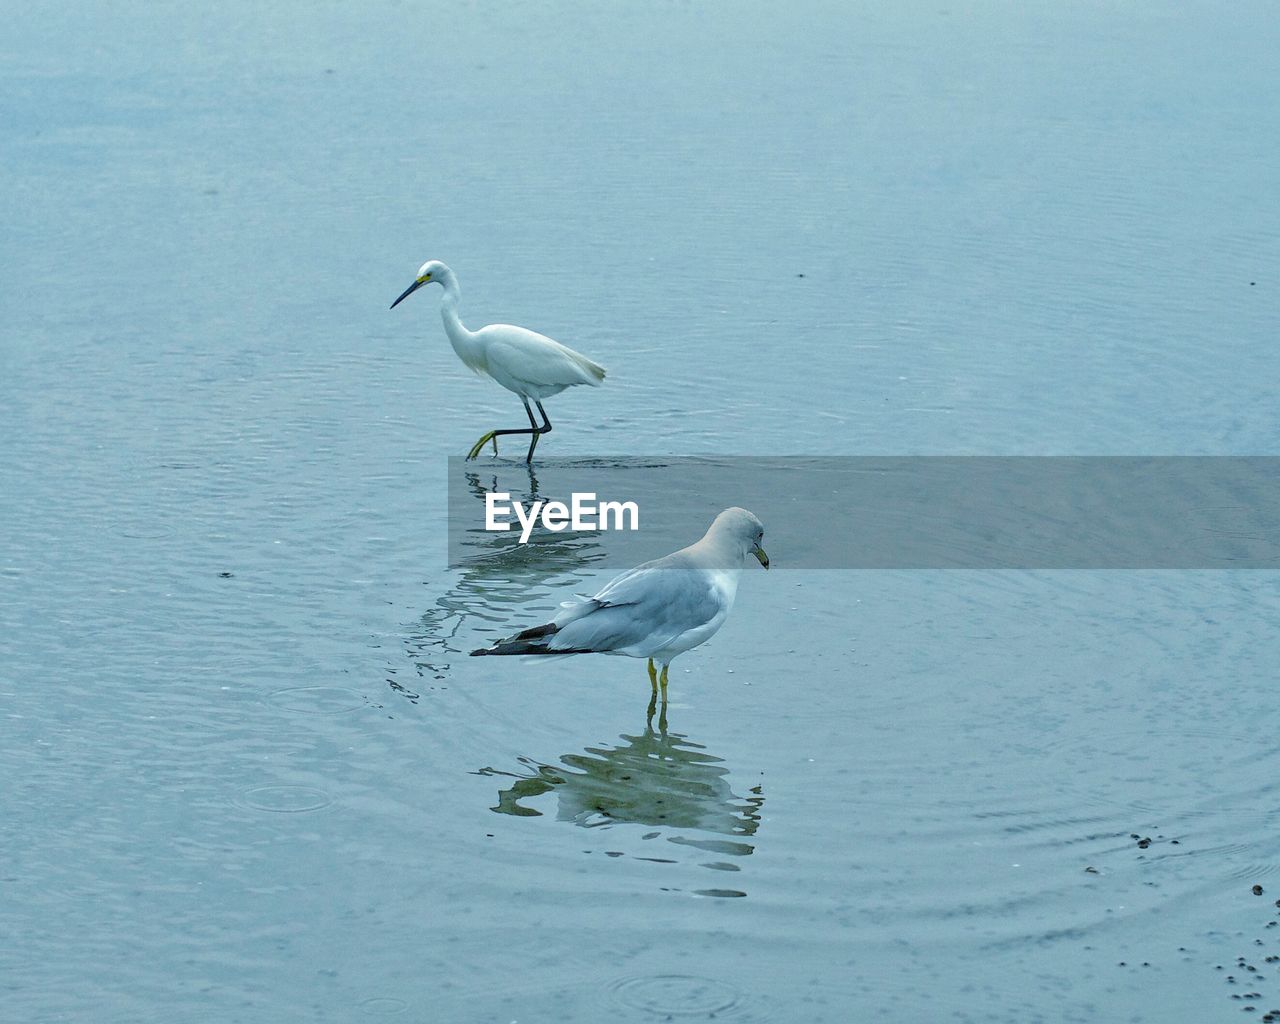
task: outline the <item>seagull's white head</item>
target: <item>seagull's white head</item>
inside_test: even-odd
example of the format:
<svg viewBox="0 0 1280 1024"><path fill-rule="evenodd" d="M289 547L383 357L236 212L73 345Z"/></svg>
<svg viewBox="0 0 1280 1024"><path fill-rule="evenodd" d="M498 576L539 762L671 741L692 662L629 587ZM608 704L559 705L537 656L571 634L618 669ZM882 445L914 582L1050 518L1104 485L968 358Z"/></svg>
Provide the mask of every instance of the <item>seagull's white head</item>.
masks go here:
<svg viewBox="0 0 1280 1024"><path fill-rule="evenodd" d="M744 558L747 554L753 554L765 569L769 568L769 559L762 546L764 528L760 520L750 511L737 507L731 507L720 513L714 521L708 533L725 542L737 546Z"/></svg>
<svg viewBox="0 0 1280 1024"><path fill-rule="evenodd" d="M414 281L392 304L391 308L393 308L415 291L424 285L432 283L439 283L443 285L451 272L447 265L438 260L430 260L421 266Z"/></svg>

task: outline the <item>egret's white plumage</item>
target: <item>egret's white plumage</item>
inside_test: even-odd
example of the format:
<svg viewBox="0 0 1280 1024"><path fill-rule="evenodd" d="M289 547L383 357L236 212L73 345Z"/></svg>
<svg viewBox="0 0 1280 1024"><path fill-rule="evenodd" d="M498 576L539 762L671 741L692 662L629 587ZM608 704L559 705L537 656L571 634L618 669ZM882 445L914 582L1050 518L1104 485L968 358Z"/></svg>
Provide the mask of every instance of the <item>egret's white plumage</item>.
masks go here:
<svg viewBox="0 0 1280 1024"><path fill-rule="evenodd" d="M734 604L739 575L748 555L754 555L766 569L770 563L762 547L763 527L756 515L735 506L720 513L700 541L667 556L643 564L616 577L592 598L566 603L550 622L521 632L488 648L471 652L475 655L551 655L601 653L649 659L649 673L656 693L655 662L662 667L662 688L665 700L667 669L674 657L705 642L721 628Z"/></svg>
<svg viewBox="0 0 1280 1024"><path fill-rule="evenodd" d="M491 441L497 454L496 437L507 434L532 434L527 461L531 460L540 435L552 429L541 401L575 385L599 386L606 374L605 369L590 359L555 340L522 327L496 323L472 332L466 328L458 314L460 291L456 275L446 264L433 259L422 265L413 284L395 300L391 309L424 284L439 283L444 291L441 312L446 335L459 359L478 374L489 376L506 389L520 396L532 428L490 431L473 446L468 457L473 458ZM537 406L544 422L539 427L529 406L530 398Z"/></svg>

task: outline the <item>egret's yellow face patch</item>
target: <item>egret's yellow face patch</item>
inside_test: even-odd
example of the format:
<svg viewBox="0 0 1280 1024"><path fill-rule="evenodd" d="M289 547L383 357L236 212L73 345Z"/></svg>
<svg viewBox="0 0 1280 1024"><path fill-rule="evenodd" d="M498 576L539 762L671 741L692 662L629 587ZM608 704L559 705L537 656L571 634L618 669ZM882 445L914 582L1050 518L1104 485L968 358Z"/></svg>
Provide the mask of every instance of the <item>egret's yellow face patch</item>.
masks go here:
<svg viewBox="0 0 1280 1024"><path fill-rule="evenodd" d="M428 273L416 279L418 284L426 283L430 281L432 275Z"/></svg>

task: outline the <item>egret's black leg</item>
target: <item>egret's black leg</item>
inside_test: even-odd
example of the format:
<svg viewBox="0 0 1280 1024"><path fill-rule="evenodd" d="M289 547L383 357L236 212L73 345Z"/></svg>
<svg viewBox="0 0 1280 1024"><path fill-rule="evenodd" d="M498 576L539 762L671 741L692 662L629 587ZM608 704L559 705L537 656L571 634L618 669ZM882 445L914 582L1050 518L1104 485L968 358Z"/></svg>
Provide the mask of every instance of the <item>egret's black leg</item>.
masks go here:
<svg viewBox="0 0 1280 1024"><path fill-rule="evenodd" d="M522 396L522 402L532 427L525 429L504 429L491 431L480 438L472 448L467 456L468 460L476 458L485 445L492 442L494 446L494 453L497 454L496 437L505 435L526 434L533 434L533 444L536 445L537 437L541 431L529 406L528 400ZM527 461L531 461L533 446L532 444Z"/></svg>
<svg viewBox="0 0 1280 1024"><path fill-rule="evenodd" d="M525 406L531 422L534 426L534 432L526 461L528 463L532 462L533 454L541 434L550 432L552 428L546 413L540 401L534 400L543 419L542 427L537 426L526 399Z"/></svg>

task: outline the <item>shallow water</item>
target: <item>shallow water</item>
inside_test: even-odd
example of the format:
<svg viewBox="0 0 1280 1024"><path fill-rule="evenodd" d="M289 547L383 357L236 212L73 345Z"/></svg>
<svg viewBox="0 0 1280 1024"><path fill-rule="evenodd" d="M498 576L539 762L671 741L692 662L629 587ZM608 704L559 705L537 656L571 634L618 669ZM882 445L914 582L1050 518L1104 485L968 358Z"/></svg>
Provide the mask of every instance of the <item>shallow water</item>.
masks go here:
<svg viewBox="0 0 1280 1024"><path fill-rule="evenodd" d="M627 659L571 659L532 666L465 653L592 585L598 572L559 551L534 551L483 571L446 568L446 458L521 412L509 396L456 365L429 292L387 311L424 258L446 258L461 276L464 320L523 322L579 347L611 369L606 388L555 398L550 456L717 454L1273 454L1278 211L1266 200L1280 159L1273 62L1280 28L1266 5L1097 7L916 5L885 11L672 5L263 9L235 6L31 7L2 42L4 327L0 357L0 812L0 981L6 1018L25 1021L556 1020L1204 1020L1280 1006L1280 853L1274 699L1277 581L1273 572L833 572L786 570L747 573L726 629L674 666L667 720L648 716L644 666Z"/></svg>

